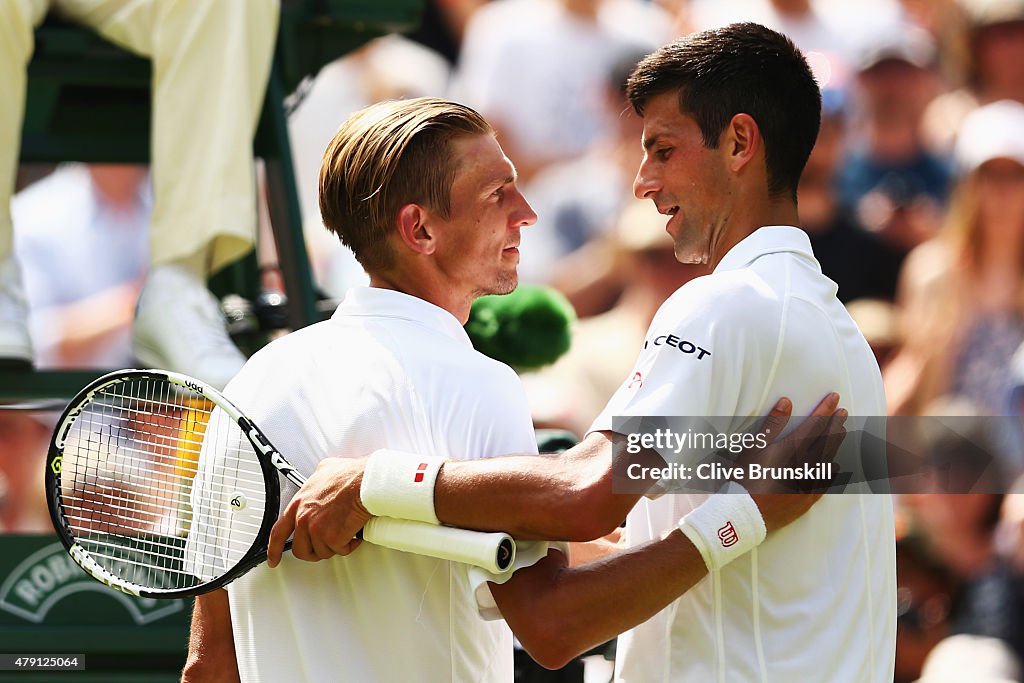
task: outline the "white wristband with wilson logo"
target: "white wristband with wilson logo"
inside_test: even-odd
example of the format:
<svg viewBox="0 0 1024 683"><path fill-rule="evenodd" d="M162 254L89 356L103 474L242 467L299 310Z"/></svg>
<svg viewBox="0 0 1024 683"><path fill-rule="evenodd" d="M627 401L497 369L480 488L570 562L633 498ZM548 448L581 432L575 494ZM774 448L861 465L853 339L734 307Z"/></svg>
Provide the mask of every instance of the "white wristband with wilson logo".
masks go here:
<svg viewBox="0 0 1024 683"><path fill-rule="evenodd" d="M767 532L763 518L757 505L744 488L735 482L731 482L701 505L680 519L678 525L680 529L691 541L701 554L709 571L717 571L736 558L757 546L765 539Z"/></svg>
<svg viewBox="0 0 1024 683"><path fill-rule="evenodd" d="M369 458L363 476L360 492L361 500L365 508L374 516L419 521L434 524L441 524L434 511L434 486L439 471L445 459L441 457L420 455L388 449L376 450Z"/></svg>

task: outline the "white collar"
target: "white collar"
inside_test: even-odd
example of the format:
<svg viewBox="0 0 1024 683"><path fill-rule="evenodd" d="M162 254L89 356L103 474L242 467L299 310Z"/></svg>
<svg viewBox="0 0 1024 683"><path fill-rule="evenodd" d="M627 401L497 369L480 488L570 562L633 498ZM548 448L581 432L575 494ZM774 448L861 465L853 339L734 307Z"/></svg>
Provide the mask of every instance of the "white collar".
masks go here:
<svg viewBox="0 0 1024 683"><path fill-rule="evenodd" d="M772 253L791 252L803 255L814 261L813 253L809 238L802 229L791 226L765 226L758 229L742 240L726 253L714 271L716 273L740 269L745 267L760 257Z"/></svg>
<svg viewBox="0 0 1024 683"><path fill-rule="evenodd" d="M464 328L450 312L423 299L394 290L375 287L362 286L350 288L332 318L343 316L372 317L409 320L420 323L456 341L472 346L471 342Z"/></svg>

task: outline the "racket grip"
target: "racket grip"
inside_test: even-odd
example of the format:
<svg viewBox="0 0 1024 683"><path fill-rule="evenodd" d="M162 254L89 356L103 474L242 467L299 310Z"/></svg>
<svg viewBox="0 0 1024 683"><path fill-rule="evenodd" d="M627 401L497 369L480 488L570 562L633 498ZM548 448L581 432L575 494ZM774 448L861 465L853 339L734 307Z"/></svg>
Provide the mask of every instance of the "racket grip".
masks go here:
<svg viewBox="0 0 1024 683"><path fill-rule="evenodd" d="M516 548L514 539L507 534L498 532L481 532L414 521L379 517L374 517L366 524L360 535L367 542L389 548L477 566L493 573L499 573L511 566L515 559Z"/></svg>

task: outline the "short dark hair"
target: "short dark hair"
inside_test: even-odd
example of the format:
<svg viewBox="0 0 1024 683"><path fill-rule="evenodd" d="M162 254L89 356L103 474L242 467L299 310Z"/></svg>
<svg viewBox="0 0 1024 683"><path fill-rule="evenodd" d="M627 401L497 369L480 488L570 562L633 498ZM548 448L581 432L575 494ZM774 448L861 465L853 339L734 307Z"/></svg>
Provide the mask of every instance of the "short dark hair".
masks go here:
<svg viewBox="0 0 1024 683"><path fill-rule="evenodd" d="M802 53L787 37L758 24L747 22L705 31L681 38L647 56L631 74L627 87L627 95L632 106L642 116L646 104L653 96L678 91L681 112L694 118L699 126L706 147L715 148L724 129L735 114L746 113L756 121L764 141L769 192L774 198L788 192L795 200L798 181L815 142L820 124L821 92Z"/></svg>

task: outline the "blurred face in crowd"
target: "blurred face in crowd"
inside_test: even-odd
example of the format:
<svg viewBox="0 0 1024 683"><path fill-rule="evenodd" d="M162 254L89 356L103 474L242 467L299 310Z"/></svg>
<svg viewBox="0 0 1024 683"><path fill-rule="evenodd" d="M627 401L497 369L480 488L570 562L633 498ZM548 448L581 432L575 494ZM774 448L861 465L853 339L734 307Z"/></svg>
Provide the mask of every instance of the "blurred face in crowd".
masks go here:
<svg viewBox="0 0 1024 683"><path fill-rule="evenodd" d="M472 296L510 293L518 283L520 228L534 224L537 216L517 187L515 169L492 134L456 138L451 145L458 169L452 184L450 214L447 219L428 211L429 226L435 229L437 247L434 258L453 290L469 292Z"/></svg>
<svg viewBox="0 0 1024 683"><path fill-rule="evenodd" d="M705 147L698 123L693 118L681 112L677 92L667 92L650 98L644 108L644 156L633 185L636 198L652 200L662 214L670 217L665 229L673 239L676 257L681 263L706 264L710 262L730 210L727 170L719 150Z"/></svg>
<svg viewBox="0 0 1024 683"><path fill-rule="evenodd" d="M974 42L974 61L983 96L988 99L1017 98L1024 96L1024 21L1014 21L987 26L978 30Z"/></svg>
<svg viewBox="0 0 1024 683"><path fill-rule="evenodd" d="M989 231L996 237L1004 231L1024 232L1024 166L1012 159L993 159L986 162L977 170L978 194L979 199L978 212L982 227Z"/></svg>
<svg viewBox="0 0 1024 683"><path fill-rule="evenodd" d="M899 59L887 59L860 73L859 81L866 97L871 113L880 125L917 121L922 115L935 93L935 81L931 72Z"/></svg>

